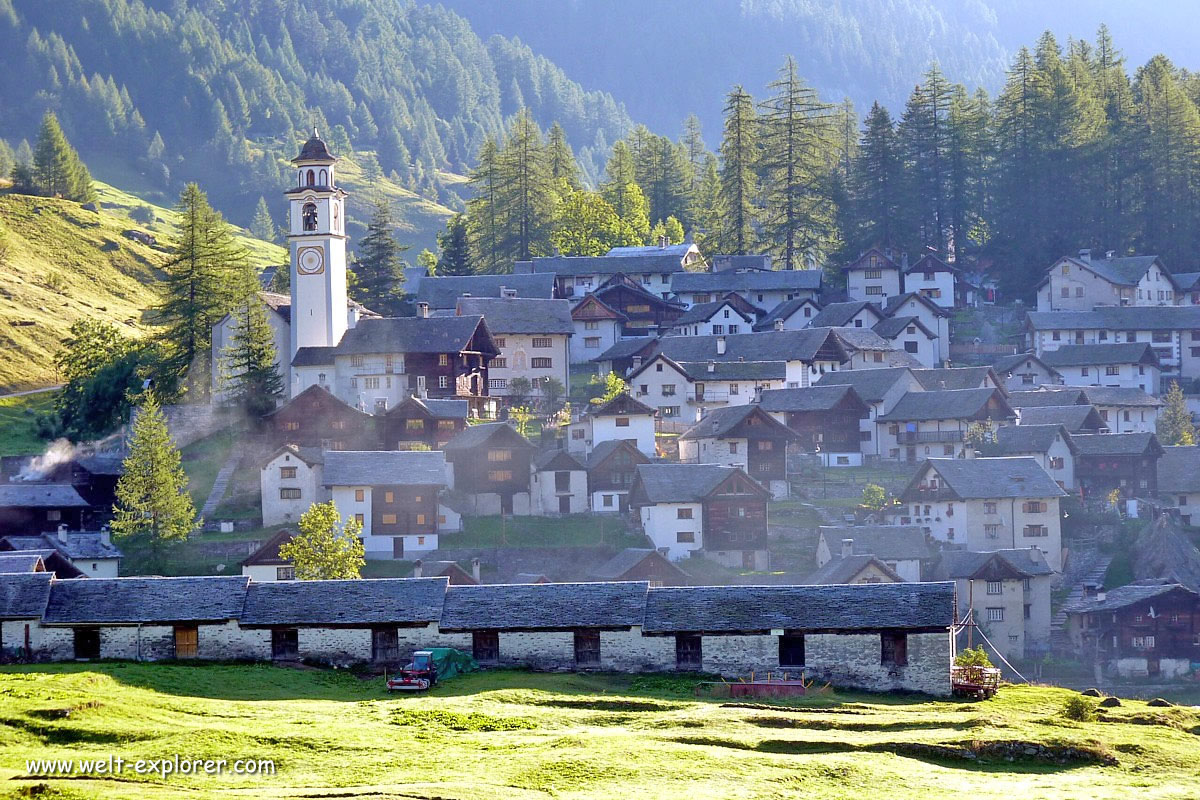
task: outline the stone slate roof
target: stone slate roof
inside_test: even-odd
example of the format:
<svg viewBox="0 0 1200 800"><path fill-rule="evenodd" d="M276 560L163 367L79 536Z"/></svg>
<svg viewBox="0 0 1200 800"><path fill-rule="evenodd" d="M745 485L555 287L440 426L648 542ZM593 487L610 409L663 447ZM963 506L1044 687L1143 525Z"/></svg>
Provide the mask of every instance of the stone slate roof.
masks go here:
<svg viewBox="0 0 1200 800"><path fill-rule="evenodd" d="M1200 306L1113 306L1109 307L1098 307L1091 311L1064 311L1028 312L1028 326L1035 330L1117 330L1140 331L1200 329Z"/></svg>
<svg viewBox="0 0 1200 800"><path fill-rule="evenodd" d="M291 364L295 367L320 366L332 366L334 362L334 356L337 351L337 347L315 346L298 348L296 353L293 357Z"/></svg>
<svg viewBox="0 0 1200 800"><path fill-rule="evenodd" d="M741 322L754 323L754 317L745 315L726 299L698 304L694 305L673 321L672 325L678 327L706 322L722 308L728 306L738 314Z"/></svg>
<svg viewBox="0 0 1200 800"><path fill-rule="evenodd" d="M531 298L463 298L458 301L458 313L464 315L482 315L485 319L492 334L558 334L571 335L575 332L568 300Z"/></svg>
<svg viewBox="0 0 1200 800"><path fill-rule="evenodd" d="M304 143L298 156L291 162L316 161L333 162L337 159L332 155L325 141L321 139L315 128L309 139Z"/></svg>
<svg viewBox="0 0 1200 800"><path fill-rule="evenodd" d="M957 550L944 550L934 573L939 580L967 579L980 580L999 580L1053 575L1054 571L1039 554L1036 558L1030 549L1004 549L990 552L980 552Z"/></svg>
<svg viewBox="0 0 1200 800"><path fill-rule="evenodd" d="M844 302L831 303L823 307L808 323L808 327L839 327L848 326L853 318L864 310L872 313L877 321L884 319L884 314L877 305L866 301L848 301Z"/></svg>
<svg viewBox="0 0 1200 800"><path fill-rule="evenodd" d="M53 584L44 618L46 624L152 624L180 622L222 621L236 619L241 615L249 578L237 576L205 576L205 577L89 579L57 581Z"/></svg>
<svg viewBox="0 0 1200 800"><path fill-rule="evenodd" d="M803 388L792 388L763 390L759 404L767 412L798 412L831 410L841 403L849 394L854 401L862 402L853 386L849 385L815 385Z"/></svg>
<svg viewBox="0 0 1200 800"><path fill-rule="evenodd" d="M443 452L451 452L478 449L486 446L493 437L499 435L504 436L505 441L513 443L517 446L533 448L533 444L517 433L516 429L506 422L490 422L473 425L469 425L457 434L444 445Z"/></svg>
<svg viewBox="0 0 1200 800"><path fill-rule="evenodd" d="M632 444L618 440L607 440L595 444L592 450L587 457L586 466L588 470L598 468L616 450L624 446L628 447L635 464L648 462L649 458L643 454Z"/></svg>
<svg viewBox="0 0 1200 800"><path fill-rule="evenodd" d="M652 559L665 566L678 575L681 580L686 580L690 577L686 572L653 549L645 548L625 548L616 554L610 559L594 569L590 575L598 580L607 581L618 580L647 559Z"/></svg>
<svg viewBox="0 0 1200 800"><path fill-rule="evenodd" d="M411 395L388 410L387 415L393 414L398 409L402 409L408 404L414 404L424 409L434 419L467 419L469 412L468 400L462 399L442 399L422 398L415 395Z"/></svg>
<svg viewBox="0 0 1200 800"><path fill-rule="evenodd" d="M654 409L631 396L627 391L602 404L598 404L590 407L584 412L589 416L597 417L602 416L621 416L633 414L648 415L655 415Z"/></svg>
<svg viewBox="0 0 1200 800"><path fill-rule="evenodd" d="M1014 455L1034 453L1046 453L1055 442L1057 437L1061 437L1072 453L1078 451L1070 435L1062 424L1021 424L1012 426L1002 426L995 431L995 443L989 448L999 455Z"/></svg>
<svg viewBox="0 0 1200 800"><path fill-rule="evenodd" d="M644 633L709 632L720 633L769 631L773 629L808 631L904 629L947 629L954 623L954 583L899 583L819 586L751 586L656 588L649 591L643 628Z"/></svg>
<svg viewBox="0 0 1200 800"><path fill-rule="evenodd" d="M777 305L755 325L754 330L772 330L776 320L786 320L799 309L806 304L815 305L819 311L821 307L811 297L791 299Z"/></svg>
<svg viewBox="0 0 1200 800"><path fill-rule="evenodd" d="M1072 405L1070 406L1048 406L1024 408L1020 409L1020 421L1022 426L1061 425L1072 434L1108 427L1092 405Z"/></svg>
<svg viewBox="0 0 1200 800"><path fill-rule="evenodd" d="M35 551L15 551L13 552L0 552L0 574L23 573L30 573L44 570L45 566L41 555Z"/></svg>
<svg viewBox="0 0 1200 800"><path fill-rule="evenodd" d="M724 437L752 416L759 415L764 421L755 435L762 438L773 438L794 439L798 436L789 428L768 415L757 403L739 406L725 407L711 410L703 418L681 435L681 439L693 440Z"/></svg>
<svg viewBox="0 0 1200 800"><path fill-rule="evenodd" d="M1008 374L1027 361L1034 361L1054 376L1058 372L1048 365L1040 358L1032 353L1021 353L997 358L992 365L993 370L999 375ZM1023 394L1033 394L1033 392L1020 392Z"/></svg>
<svg viewBox="0 0 1200 800"><path fill-rule="evenodd" d="M758 381L783 380L786 376L786 361L714 361L709 370L710 362L686 362L673 362L683 374L695 381L716 380L735 380Z"/></svg>
<svg viewBox="0 0 1200 800"><path fill-rule="evenodd" d="M1141 342L1115 343L1084 345L1063 345L1056 349L1045 351L1042 357L1043 362L1049 366L1056 368L1078 366L1133 364L1144 364L1158 366L1159 361L1150 343Z"/></svg>
<svg viewBox="0 0 1200 800"><path fill-rule="evenodd" d="M1080 387L1087 402L1097 406L1124 406L1147 407L1160 407L1166 404L1162 400L1145 392L1141 388L1129 387L1090 387Z"/></svg>
<svg viewBox="0 0 1200 800"><path fill-rule="evenodd" d="M1163 455L1158 463L1158 488L1160 493L1165 495L1174 494L1192 493L1200 491L1200 446L1172 446L1163 448Z"/></svg>
<svg viewBox="0 0 1200 800"><path fill-rule="evenodd" d="M926 391L974 389L980 387L991 376L998 385L1002 385L989 366L969 367L913 369L912 373Z"/></svg>
<svg viewBox="0 0 1200 800"><path fill-rule="evenodd" d="M822 284L823 271L818 269L808 270L737 271L701 272L676 272L672 275L670 288L673 293L717 292L792 291L819 291Z"/></svg>
<svg viewBox="0 0 1200 800"><path fill-rule="evenodd" d="M871 554L887 560L930 560L936 555L936 550L930 545L921 526L864 526L846 527L822 526L818 528L819 536L824 538L831 556L840 556L842 539L852 539L854 554Z"/></svg>
<svg viewBox="0 0 1200 800"><path fill-rule="evenodd" d="M991 388L957 389L937 391L907 392L896 404L889 413L877 417L877 422L891 422L964 419L975 417L982 411L994 394L1003 399L1002 394L999 390Z"/></svg>
<svg viewBox="0 0 1200 800"><path fill-rule="evenodd" d="M424 486L428 485L443 486L447 483L446 457L442 451L330 451L324 454L323 486L372 486L391 485Z"/></svg>
<svg viewBox="0 0 1200 800"><path fill-rule="evenodd" d="M45 612L50 592L53 576L52 572L28 572L19 574L0 574L0 619L32 619L41 618Z"/></svg>
<svg viewBox="0 0 1200 800"><path fill-rule="evenodd" d="M885 339L891 339L905 333L908 326L916 326L919 331L923 333L929 338L933 339L937 338L937 334L930 330L917 316L900 316L883 319L872 327L873 331Z"/></svg>
<svg viewBox="0 0 1200 800"><path fill-rule="evenodd" d="M681 261L695 246L691 243L685 242L678 244L669 244L664 246L656 244L640 246L620 246L611 248L605 255L610 258L619 257L673 256Z"/></svg>
<svg viewBox="0 0 1200 800"><path fill-rule="evenodd" d="M1141 455L1148 452L1155 455L1161 455L1164 449L1159 443L1155 434L1147 432L1135 432L1137 433L1077 434L1072 437L1081 455L1087 456L1102 455Z"/></svg>
<svg viewBox="0 0 1200 800"><path fill-rule="evenodd" d="M1075 405L1085 405L1089 403L1081 388L1055 388L1048 389L1021 391L1013 391L1009 393L1008 400L1012 407L1022 409L1051 406L1056 407Z"/></svg>
<svg viewBox="0 0 1200 800"><path fill-rule="evenodd" d="M325 581L293 581L252 583L246 593L244 609L241 613L240 622L244 626L309 625L325 627L344 625L413 624L436 622L440 619L447 588L447 577L368 579Z"/></svg>
<svg viewBox="0 0 1200 800"><path fill-rule="evenodd" d="M1109 282L1124 286L1135 286L1157 260L1159 256L1147 255L1106 258L1089 258L1070 256L1063 258L1049 269L1053 270L1063 259L1092 271Z"/></svg>
<svg viewBox="0 0 1200 800"><path fill-rule="evenodd" d="M818 379L815 385L821 387L836 385L845 385L852 386L864 402L871 403L883 401L885 395L897 382L910 376L912 372L908 367L893 367L877 369L857 370L840 370L826 373Z"/></svg>
<svg viewBox="0 0 1200 800"><path fill-rule="evenodd" d="M581 471L587 469L576 455L560 449L549 449L541 452L533 459L532 464L537 471L553 470Z"/></svg>
<svg viewBox="0 0 1200 800"><path fill-rule="evenodd" d="M917 292L908 292L900 295L889 296L885 301L883 307L887 316L893 316L900 307L909 300L915 300L925 306L937 316L942 317L947 317L951 315L949 310L942 307Z"/></svg>
<svg viewBox="0 0 1200 800"><path fill-rule="evenodd" d="M65 542L59 538L57 532L51 532L33 535L0 537L1 540L14 550L34 550L38 551L49 550L57 552L68 560L83 559L89 560L106 559L118 559L123 557L122 551L114 545L103 541L103 534L98 531L69 531Z"/></svg>
<svg viewBox="0 0 1200 800"><path fill-rule="evenodd" d="M710 259L713 271L717 272L731 270L753 270L768 271L772 270L772 257L768 254L747 254L743 255L729 254L715 254Z"/></svg>
<svg viewBox="0 0 1200 800"><path fill-rule="evenodd" d="M457 353L465 350L481 324L485 332L490 331L480 315L463 315L446 317L396 317L365 319L346 332L335 349L336 355L391 353Z"/></svg>
<svg viewBox="0 0 1200 800"><path fill-rule="evenodd" d="M822 349L831 348L844 361L844 341L833 334L859 329L806 328L793 331L768 331L723 336L726 345L725 354L717 354L717 337L670 336L657 341L657 350L677 362L738 361L777 361L781 359L811 361ZM889 344L880 340L879 349L892 349Z"/></svg>
<svg viewBox="0 0 1200 800"><path fill-rule="evenodd" d="M516 274L419 277L415 286L409 285L413 303L428 303L431 309L455 309L460 298L501 298L501 288L516 292L518 298L552 299L554 295L554 275L548 274Z"/></svg>
<svg viewBox="0 0 1200 800"><path fill-rule="evenodd" d="M47 508L88 507L89 503L81 497L74 487L67 484L11 483L9 484L0 484L0 508Z"/></svg>
<svg viewBox="0 0 1200 800"><path fill-rule="evenodd" d="M634 337L618 341L598 356L594 357L590 361L597 362L629 358L642 353L646 348L651 348L657 343L658 339L654 337Z"/></svg>
<svg viewBox="0 0 1200 800"><path fill-rule="evenodd" d="M119 476L124 474L124 456L112 454L96 454L94 455L77 457L76 463L88 472L93 475Z"/></svg>
<svg viewBox="0 0 1200 800"><path fill-rule="evenodd" d="M1115 611L1176 591L1186 592L1193 595L1197 594L1181 584L1169 583L1136 583L1108 590L1103 599L1095 596L1079 600L1064 606L1063 610L1069 613L1090 613Z"/></svg>
<svg viewBox="0 0 1200 800"><path fill-rule="evenodd" d="M609 319L623 322L628 321L628 317L620 311L607 304L601 299L592 294L588 294L571 308L572 320L590 320Z"/></svg>
<svg viewBox="0 0 1200 800"><path fill-rule="evenodd" d="M514 266L514 273L550 273L562 276L612 275L618 273L630 274L663 273L677 273L683 270L681 256L658 251L648 255L614 256L562 256L536 257L529 261L518 261Z"/></svg>
<svg viewBox="0 0 1200 800"><path fill-rule="evenodd" d="M649 503L699 503L706 497L723 481L739 469L735 467L706 464L684 464L651 463L638 465L635 483L640 483Z"/></svg>
<svg viewBox="0 0 1200 800"><path fill-rule="evenodd" d="M241 562L240 566L284 566L292 563L282 558L279 553L279 548L293 539L296 534L293 530L282 529L270 537L256 550L249 556Z"/></svg>
<svg viewBox="0 0 1200 800"><path fill-rule="evenodd" d="M907 273L924 272L948 272L957 274L961 270L947 263L931 253L927 253L919 259L915 260L902 270Z"/></svg>
<svg viewBox="0 0 1200 800"><path fill-rule="evenodd" d="M945 487L962 500L978 499L1062 497L1066 494L1040 464L1033 457L1002 457L967 459L935 458L925 462L940 478ZM901 502L909 502L921 497L917 487L925 473L925 469L920 469L900 496Z"/></svg>
<svg viewBox="0 0 1200 800"><path fill-rule="evenodd" d="M648 587L647 582L618 582L614 583L578 583L512 584L450 587L447 592L439 626L443 631L508 630L568 630L582 628L622 629L642 624Z"/></svg>
<svg viewBox="0 0 1200 800"><path fill-rule="evenodd" d="M874 554L856 554L847 557L835 556L804 579L804 585L825 585L848 584L852 579L869 566L873 566L896 583L903 582L902 578Z"/></svg>
<svg viewBox="0 0 1200 800"><path fill-rule="evenodd" d="M1200 282L1200 272L1182 272L1180 273L1173 273L1173 277L1181 291L1191 291L1195 289L1198 282Z"/></svg>

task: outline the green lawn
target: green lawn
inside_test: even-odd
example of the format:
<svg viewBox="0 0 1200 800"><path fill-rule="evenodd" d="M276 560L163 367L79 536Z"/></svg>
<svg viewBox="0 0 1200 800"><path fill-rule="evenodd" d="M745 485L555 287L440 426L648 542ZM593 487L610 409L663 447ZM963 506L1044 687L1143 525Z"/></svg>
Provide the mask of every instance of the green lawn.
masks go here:
<svg viewBox="0 0 1200 800"><path fill-rule="evenodd" d="M34 421L37 414L52 411L56 392L45 392L37 394L0 398L0 456L38 454L45 450L47 442L38 437L35 431Z"/></svg>
<svg viewBox="0 0 1200 800"><path fill-rule="evenodd" d="M646 546L644 536L628 533L622 520L604 515L574 515L560 518L536 517L476 517L464 518L464 531L457 533L442 534L439 541L443 548L468 548L505 546L516 547L594 546L606 545L619 548Z"/></svg>
<svg viewBox="0 0 1200 800"><path fill-rule="evenodd" d="M872 790L882 799L1005 798L1104 800L1111 798L1195 798L1200 716L1186 709L1155 709L1129 700L1094 723L1069 722L1059 712L1070 692L1055 689L1007 688L991 701L967 703L857 694L820 695L790 705L740 704L694 697L690 678L493 672L458 677L422 697L386 696L379 678L361 679L347 672L239 666L96 664L0 667L0 780L0 797L103 798L231 797L528 798L722 798L860 798ZM275 775L145 776L126 771L120 778L28 779L27 759L158 759L178 754L181 758L273 760Z"/></svg>
<svg viewBox="0 0 1200 800"><path fill-rule="evenodd" d="M189 491L198 512L203 505L212 489L219 471L235 444L235 434L229 430L224 430L194 442L181 449L182 463L189 480Z"/></svg>

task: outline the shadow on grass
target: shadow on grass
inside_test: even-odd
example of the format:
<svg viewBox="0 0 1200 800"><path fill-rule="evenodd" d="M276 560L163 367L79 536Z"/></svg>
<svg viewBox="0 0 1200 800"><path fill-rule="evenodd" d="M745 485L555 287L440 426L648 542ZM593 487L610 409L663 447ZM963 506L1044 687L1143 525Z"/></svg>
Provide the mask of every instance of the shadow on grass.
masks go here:
<svg viewBox="0 0 1200 800"><path fill-rule="evenodd" d="M973 719L952 722L935 720L882 722L864 722L835 720L793 719L778 717L757 717L745 720L750 724L764 728L785 729L832 730L859 732L877 732L923 730L950 730L961 731L975 728L984 724L983 720Z"/></svg>

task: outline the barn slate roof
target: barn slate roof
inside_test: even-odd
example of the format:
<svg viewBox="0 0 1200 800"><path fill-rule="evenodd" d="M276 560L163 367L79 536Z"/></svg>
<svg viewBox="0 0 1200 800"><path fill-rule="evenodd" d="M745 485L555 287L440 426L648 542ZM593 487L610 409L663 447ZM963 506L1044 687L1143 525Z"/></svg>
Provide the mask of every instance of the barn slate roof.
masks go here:
<svg viewBox="0 0 1200 800"><path fill-rule="evenodd" d="M768 631L774 629L819 631L827 630L945 629L954 623L954 583L899 583L881 584L807 586L743 586L656 588L648 593L643 632L650 633Z"/></svg>
<svg viewBox="0 0 1200 800"><path fill-rule="evenodd" d="M401 317L371 318L362 320L353 328L346 331L335 350L336 355L391 353L455 353L463 351L481 325L485 332L491 332L481 315L462 315L461 316Z"/></svg>
<svg viewBox="0 0 1200 800"><path fill-rule="evenodd" d="M1135 583L1105 591L1103 599L1097 596L1081 599L1065 605L1063 610L1069 613L1091 613L1117 610L1179 590L1196 596L1197 593L1178 583Z"/></svg>
<svg viewBox="0 0 1200 800"><path fill-rule="evenodd" d="M936 472L945 486L961 500L1004 498L1027 498L1062 497L1067 495L1033 457L1000 457L968 459L938 458L929 459L924 463ZM920 469L900 496L906 502L922 497L917 487L926 470Z"/></svg>
<svg viewBox="0 0 1200 800"><path fill-rule="evenodd" d="M23 573L30 573L44 570L45 566L40 553L33 551L14 551L12 552L0 552L0 574Z"/></svg>
<svg viewBox="0 0 1200 800"><path fill-rule="evenodd" d="M799 309L806 304L813 304L819 311L821 307L816 301L808 297L801 297L785 301L779 304L758 321L754 328L757 331L774 329L775 320L786 320Z"/></svg>
<svg viewBox="0 0 1200 800"><path fill-rule="evenodd" d="M516 292L518 298L552 299L554 295L554 274L519 274L452 276L423 276L418 278L416 285L410 287L413 303L428 303L431 309L454 309L461 298L501 298L501 288Z"/></svg>
<svg viewBox="0 0 1200 800"><path fill-rule="evenodd" d="M1200 446L1171 446L1163 448L1163 454L1158 463L1158 492L1165 494L1200 492Z"/></svg>
<svg viewBox="0 0 1200 800"><path fill-rule="evenodd" d="M498 421L468 426L458 433L443 446L443 452L452 452L470 450L485 446L494 436L503 435L518 446L533 448L534 446L529 440L519 434L514 427L506 422Z"/></svg>
<svg viewBox="0 0 1200 800"><path fill-rule="evenodd" d="M519 334L572 335L574 331L570 303L562 299L519 298L481 298L472 297L459 299L457 308L460 315L482 315L487 322L489 330L494 334Z"/></svg>
<svg viewBox="0 0 1200 800"><path fill-rule="evenodd" d="M891 339L904 333L909 326L914 326L928 338L937 339L937 334L930 330L917 316L898 316L881 320L872 327L873 331L885 339Z"/></svg>
<svg viewBox="0 0 1200 800"><path fill-rule="evenodd" d="M69 531L66 542L59 538L57 531L33 535L1 537L13 550L35 550L48 549L56 551L69 560L84 559L90 560L101 559L118 559L123 557L123 552L110 541L106 543L102 531Z"/></svg>
<svg viewBox="0 0 1200 800"><path fill-rule="evenodd" d="M1080 387L1086 401L1096 406L1122 406L1145 407L1158 407L1166 405L1161 399L1147 393L1140 388L1132 387L1090 387Z"/></svg>
<svg viewBox="0 0 1200 800"><path fill-rule="evenodd" d="M849 325L852 319L864 310L872 313L877 321L884 319L884 315L879 306L867 301L848 301L831 303L823 307L809 322L808 327L841 327Z"/></svg>
<svg viewBox="0 0 1200 800"><path fill-rule="evenodd" d="M0 574L0 619L32 619L42 617L45 612L51 589L53 572L27 572L25 573Z"/></svg>
<svg viewBox="0 0 1200 800"><path fill-rule="evenodd" d="M867 553L847 556L835 556L805 578L803 583L807 585L825 585L848 584L852 579L869 566L873 566L896 583L903 582L902 578L876 555Z"/></svg>
<svg viewBox="0 0 1200 800"><path fill-rule="evenodd" d="M640 482L649 503L698 503L709 494L723 481L739 469L735 467L707 464L683 464L650 463L638 465L635 483Z"/></svg>
<svg viewBox="0 0 1200 800"><path fill-rule="evenodd" d="M1130 343L1115 343L1072 345L1063 345L1056 349L1045 351L1042 357L1043 363L1055 368L1077 366L1134 364L1147 364L1158 366L1159 360L1150 344L1146 342L1134 342Z"/></svg>
<svg viewBox="0 0 1200 800"><path fill-rule="evenodd" d="M936 556L936 551L929 543L922 528L918 526L905 525L901 526L856 526L852 527L820 526L817 534L824 539L831 555L840 556L842 539L852 539L854 554L872 554L886 560L927 560Z"/></svg>
<svg viewBox="0 0 1200 800"><path fill-rule="evenodd" d="M87 579L56 581L52 587L44 618L45 624L121 624L220 621L236 619L241 615L249 578L238 576L207 576L203 577L135 577L111 579Z"/></svg>
<svg viewBox="0 0 1200 800"><path fill-rule="evenodd" d="M447 578L440 577L317 581L288 581L252 583L246 593L244 609L241 613L240 622L243 626L316 625L320 626L431 623L440 619L447 586Z"/></svg>
<svg viewBox="0 0 1200 800"><path fill-rule="evenodd" d="M880 402L897 382L911 376L912 370L906 367L891 367L887 368L860 370L840 370L826 373L818 379L815 385L821 387L836 385L845 385L852 386L863 401L869 403Z"/></svg>
<svg viewBox="0 0 1200 800"><path fill-rule="evenodd" d="M955 389L935 391L907 392L888 413L877 417L877 422L891 422L964 419L977 415L987 404L994 394L1003 400L1003 393L999 390L991 388Z"/></svg>
<svg viewBox="0 0 1200 800"><path fill-rule="evenodd" d="M1057 437L1061 437L1072 453L1078 451L1064 425L1058 424L1022 424L1011 426L1002 426L995 431L995 443L991 446L997 455L1013 455L1035 453L1046 453L1055 442Z"/></svg>
<svg viewBox="0 0 1200 800"><path fill-rule="evenodd" d="M758 270L746 271L690 272L677 271L672 275L670 288L673 293L717 292L790 291L819 291L822 284L823 270Z"/></svg>
<svg viewBox="0 0 1200 800"><path fill-rule="evenodd" d="M954 550L944 551L935 570L936 578L943 580L966 579L999 580L1005 578L1021 578L1053 575L1054 571L1043 558L1033 556L1031 549L1002 549L989 552Z"/></svg>
<svg viewBox="0 0 1200 800"><path fill-rule="evenodd" d="M72 485L65 484L11 483L9 484L0 484L0 508L49 508L88 507L89 503L83 499Z"/></svg>
<svg viewBox="0 0 1200 800"><path fill-rule="evenodd" d="M1140 331L1200 329L1200 306L1113 306L1109 307L1098 307L1091 311L1062 311L1028 312L1028 325L1035 330L1119 330Z"/></svg>
<svg viewBox="0 0 1200 800"><path fill-rule="evenodd" d="M1052 406L1056 407L1085 404L1089 403L1081 388L1056 388L1048 389L1017 391L1010 392L1008 398L1010 405L1023 410L1029 408Z"/></svg>
<svg viewBox="0 0 1200 800"><path fill-rule="evenodd" d="M648 587L648 582L511 584L450 587L446 594L439 627L446 631L495 630L567 630L581 628L626 628L642 624Z"/></svg>
<svg viewBox="0 0 1200 800"><path fill-rule="evenodd" d="M430 485L441 486L447 483L446 458L442 451L335 451L331 450L324 453L323 485L328 486L369 486L392 485L421 486Z"/></svg>
<svg viewBox="0 0 1200 800"><path fill-rule="evenodd" d="M798 412L831 410L849 396L853 401L862 402L853 386L847 385L813 385L808 387L765 390L761 393L760 407L769 412Z"/></svg>
<svg viewBox="0 0 1200 800"><path fill-rule="evenodd" d="M685 571L653 549L649 548L624 548L607 561L592 570L591 577L604 581L618 580L647 559L653 559L677 574L681 580L687 580L689 576Z"/></svg>
<svg viewBox="0 0 1200 800"><path fill-rule="evenodd" d="M1020 413L1021 426L1062 425L1070 434L1075 434L1107 427L1097 410L1092 405L1068 405L1066 406L1040 406L1021 408Z"/></svg>
<svg viewBox="0 0 1200 800"><path fill-rule="evenodd" d="M1140 455L1149 452L1161 455L1163 450L1154 433L1146 432L1094 434L1077 434L1072 437L1081 455L1089 456L1096 455Z"/></svg>
<svg viewBox="0 0 1200 800"><path fill-rule="evenodd" d="M759 433L762 438L773 438L794 439L798 436L786 426L771 417L757 404L751 404L720 408L709 411L703 418L681 435L681 439L694 440L709 438L719 438L725 436L752 416L761 415L765 420Z"/></svg>

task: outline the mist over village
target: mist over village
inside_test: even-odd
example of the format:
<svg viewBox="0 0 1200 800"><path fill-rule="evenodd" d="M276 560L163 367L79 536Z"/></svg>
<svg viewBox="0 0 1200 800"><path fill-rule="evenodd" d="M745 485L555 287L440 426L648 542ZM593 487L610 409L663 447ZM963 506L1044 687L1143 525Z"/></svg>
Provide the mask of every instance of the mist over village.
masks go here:
<svg viewBox="0 0 1200 800"><path fill-rule="evenodd" d="M1200 76L1186 31L1195 10L1175 0L1135 11L1113 0L823 2L462 0L0 0L0 446L0 798L334 797L421 798L851 798L870 788L895 798L1195 796L1200 724Z"/></svg>

